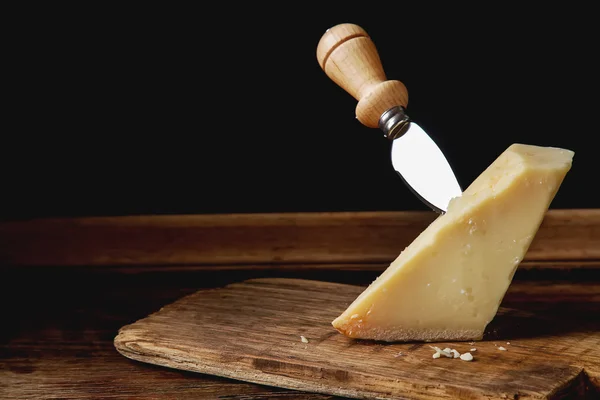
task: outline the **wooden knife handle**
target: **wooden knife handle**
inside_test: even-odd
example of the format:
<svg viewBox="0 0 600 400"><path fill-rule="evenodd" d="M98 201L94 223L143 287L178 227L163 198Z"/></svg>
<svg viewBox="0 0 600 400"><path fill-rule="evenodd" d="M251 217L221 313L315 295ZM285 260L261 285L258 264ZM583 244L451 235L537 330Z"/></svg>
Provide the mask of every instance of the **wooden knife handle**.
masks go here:
<svg viewBox="0 0 600 400"><path fill-rule="evenodd" d="M320 40L317 47L317 59L321 67L330 79L355 98L358 102L355 113L358 120L367 127L377 128L379 119L384 112L393 107L398 106L406 107L408 103L408 92L404 84L397 80L387 80L378 52L372 40L363 28L355 24L345 23L334 26L327 30Z"/></svg>

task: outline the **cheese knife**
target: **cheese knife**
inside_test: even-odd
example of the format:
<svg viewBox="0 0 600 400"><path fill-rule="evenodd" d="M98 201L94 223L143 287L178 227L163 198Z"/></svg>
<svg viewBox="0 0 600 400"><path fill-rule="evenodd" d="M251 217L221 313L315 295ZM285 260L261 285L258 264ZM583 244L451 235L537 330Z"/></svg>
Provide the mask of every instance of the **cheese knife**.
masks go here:
<svg viewBox="0 0 600 400"><path fill-rule="evenodd" d="M367 127L381 129L391 142L391 158L392 166L415 195L434 211L442 214L446 212L451 199L462 195L462 190L448 161L438 146L428 134L407 115L408 90L400 80L388 80L383 68L378 51L369 35L363 28L355 24L343 23L328 29L318 42L316 54L319 64L329 78L358 101L355 112L358 120Z"/></svg>

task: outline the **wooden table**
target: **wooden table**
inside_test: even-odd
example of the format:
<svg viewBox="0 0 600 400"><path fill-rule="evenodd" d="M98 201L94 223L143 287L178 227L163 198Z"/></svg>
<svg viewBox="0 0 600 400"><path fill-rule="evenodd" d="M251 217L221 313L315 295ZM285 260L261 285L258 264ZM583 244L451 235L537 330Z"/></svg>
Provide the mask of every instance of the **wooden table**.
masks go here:
<svg viewBox="0 0 600 400"><path fill-rule="evenodd" d="M164 368L129 360L115 350L113 340L119 328L146 316L178 298L201 289L257 277L295 277L364 285L370 283L389 263L435 216L426 212L332 213L116 217L6 221L0 224L1 300L5 310L0 335L0 399L88 399L117 398L140 399L256 398L265 399L330 399L334 396L297 392ZM600 305L599 294L594 291L600 283L600 210L550 210L504 301L504 305L527 302L531 310L553 301L558 309L578 310L579 303ZM581 385L580 398L600 398L600 377L593 376Z"/></svg>

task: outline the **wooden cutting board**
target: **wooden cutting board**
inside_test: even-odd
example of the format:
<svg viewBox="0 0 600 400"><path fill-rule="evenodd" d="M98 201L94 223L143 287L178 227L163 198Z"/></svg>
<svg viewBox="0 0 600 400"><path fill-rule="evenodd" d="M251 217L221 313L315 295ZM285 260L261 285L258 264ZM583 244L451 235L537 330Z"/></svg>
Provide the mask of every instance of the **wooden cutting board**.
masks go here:
<svg viewBox="0 0 600 400"><path fill-rule="evenodd" d="M571 301L563 293L569 289L557 287L553 295L563 303L539 307L533 312L531 307L501 308L482 342L473 343L436 343L440 348L451 347L462 353L475 348L473 362L446 358L432 359L433 350L425 343L389 344L350 339L336 332L330 323L365 288L351 285L298 279L273 278L249 280L215 289L201 290L164 307L155 313L121 328L114 341L116 349L126 357L147 363L267 385L354 398L377 399L477 399L562 398L573 396L600 396L600 306L599 285L589 287L579 294L590 307L587 311L577 307L581 314L564 306ZM546 288L535 289L512 286L512 292L522 290L523 305L531 306ZM308 343L301 341L301 335L308 339Z"/></svg>

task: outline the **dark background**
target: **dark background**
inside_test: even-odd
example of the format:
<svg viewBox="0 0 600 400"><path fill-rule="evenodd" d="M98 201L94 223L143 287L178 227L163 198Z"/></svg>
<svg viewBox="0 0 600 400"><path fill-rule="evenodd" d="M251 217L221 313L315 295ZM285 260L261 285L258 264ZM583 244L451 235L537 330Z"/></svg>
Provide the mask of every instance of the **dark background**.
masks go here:
<svg viewBox="0 0 600 400"><path fill-rule="evenodd" d="M599 72L598 52L599 28L592 9L568 7L561 3L543 8L467 7L414 6L409 3L371 3L352 8L348 2L312 3L270 3L242 5L225 3L207 6L174 7L141 5L137 7L31 8L13 13L3 62L11 71L5 74L7 103L2 134L2 219L57 216L253 212L426 210L390 168L389 144L379 131L363 127L353 116L357 101L329 80L317 63L315 52L318 41L328 27L349 21L365 27L377 46L388 78L402 80L409 90L409 114L425 128L448 156L464 188L513 142L562 147L576 151L573 166L551 208L599 208L597 155Z"/></svg>

